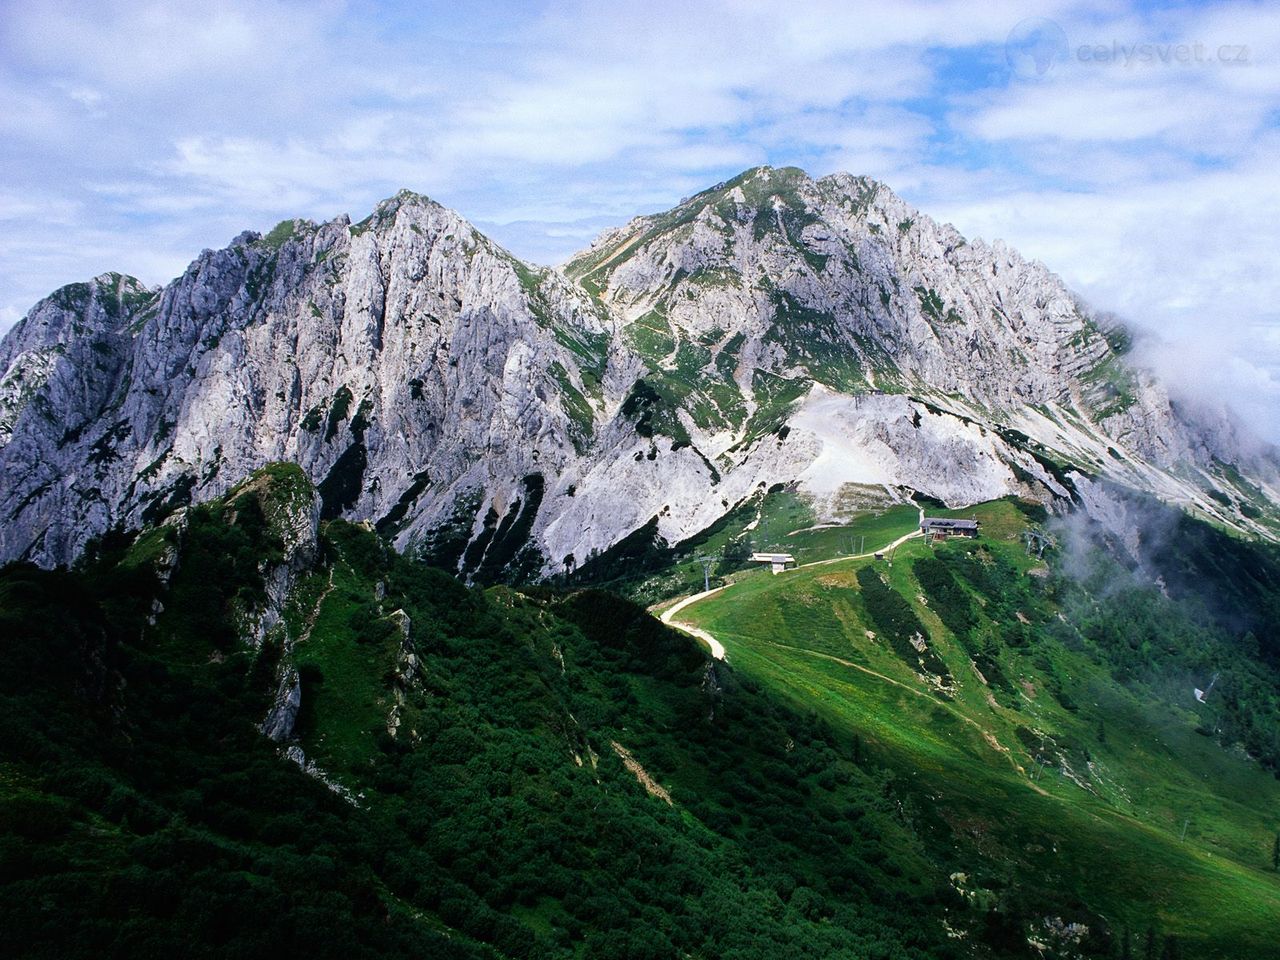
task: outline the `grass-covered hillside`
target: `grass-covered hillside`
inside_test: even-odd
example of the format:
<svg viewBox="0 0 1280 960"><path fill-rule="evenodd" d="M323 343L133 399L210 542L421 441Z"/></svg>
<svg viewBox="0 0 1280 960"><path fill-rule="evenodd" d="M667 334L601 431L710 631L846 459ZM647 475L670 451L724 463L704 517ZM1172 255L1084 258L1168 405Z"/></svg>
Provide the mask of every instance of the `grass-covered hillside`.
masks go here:
<svg viewBox="0 0 1280 960"><path fill-rule="evenodd" d="M594 588L473 588L393 552L370 528L320 519L315 493L294 467L264 469L217 503L186 509L151 530L103 538L72 572L13 565L0 572L0 921L8 956L803 958L1264 957L1277 937L1280 885L1270 861L1278 787L1248 739L1266 728L1267 635L1232 659L1234 633L1186 600L1153 600L1139 580L1098 604L1030 561L1016 539L1028 520L1008 502L982 507L984 539L928 551L916 540L899 547L892 566L845 558L774 577L754 572L681 613L724 639L727 664L627 599ZM911 528L900 509L857 517L873 549ZM1188 704L1192 648L1221 675L1208 707ZM782 495L754 518L782 537L806 518ZM814 551L845 552L850 534L812 531Z"/></svg>
<svg viewBox="0 0 1280 960"><path fill-rule="evenodd" d="M757 491L704 530L683 541L669 545L658 536L656 521L638 530L603 553L588 558L571 574L558 577L559 587L594 586L617 591L647 604L669 598L705 581L701 558L714 558L712 572L718 584L726 575L751 567L750 555L754 551L790 552L801 564L878 550L918 528L920 504L887 494L884 488L847 485L848 495L819 512L810 499L783 483Z"/></svg>
<svg viewBox="0 0 1280 960"><path fill-rule="evenodd" d="M892 563L867 557L815 564L774 576L762 570L736 574L727 588L681 609L676 619L707 631L722 643L734 673L815 713L836 732L860 736L868 759L894 775L953 885L969 903L993 903L1033 941L1044 942L1055 918L1107 924L1123 956L1272 957L1280 940L1280 880L1273 855L1280 822L1277 665L1267 604L1279 566L1274 551L1227 537L1202 524L1177 522L1142 562L1121 563L1086 531L1055 527L1044 561L1028 553L1024 532L1043 528L1012 502L980 506L981 538L929 546L917 538L898 547ZM1193 694L1219 677L1203 704Z"/></svg>
<svg viewBox="0 0 1280 960"><path fill-rule="evenodd" d="M591 957L942 957L1015 955L1002 914L957 892L907 780L870 757L858 735L746 675L710 662L694 642L623 599L603 592L477 591L395 554L370 530L335 520L318 527L313 493L293 468L264 470L218 503L187 509L156 529L105 538L73 572L13 565L0 572L0 920L7 955L26 957L270 956ZM301 704L280 744L261 733L296 675Z"/></svg>

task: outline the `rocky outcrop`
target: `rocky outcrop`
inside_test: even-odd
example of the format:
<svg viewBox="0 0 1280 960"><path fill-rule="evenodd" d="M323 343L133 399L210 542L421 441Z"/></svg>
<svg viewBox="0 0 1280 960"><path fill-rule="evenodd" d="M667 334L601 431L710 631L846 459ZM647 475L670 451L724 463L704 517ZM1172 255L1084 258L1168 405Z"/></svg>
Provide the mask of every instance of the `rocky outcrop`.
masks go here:
<svg viewBox="0 0 1280 960"><path fill-rule="evenodd" d="M227 498L233 507L243 497L250 496L257 499L267 523L267 531L278 549L259 563L265 598L262 602L241 612L242 634L251 647L258 649L281 624L285 607L301 575L313 569L317 558L321 503L313 487L297 467L285 464L275 464L257 472L230 492Z"/></svg>
<svg viewBox="0 0 1280 960"><path fill-rule="evenodd" d="M1072 471L1147 490L1246 531L1271 534L1277 489L1274 458L1221 425L1179 410L1155 382L1125 362L1126 336L1085 309L1051 272L1000 244L973 243L915 211L875 181L843 175L813 180L798 171L760 168L602 237L561 272L523 264L437 203L405 191L359 223L286 221L266 235L243 233L224 250L203 252L181 277L157 291L112 273L59 291L36 307L0 344L0 557L52 564L73 560L89 538L115 525L138 526L188 502L224 495L238 479L270 461L294 461L319 490L316 515L369 521L402 548L482 580L534 576L604 549L650 522L668 542L685 538L770 484L795 482L821 502L845 484L911 488L957 505L1014 492L1053 503L1072 499ZM269 602L250 627L259 641L273 628L291 573L283 566L267 572Z"/></svg>
<svg viewBox="0 0 1280 960"><path fill-rule="evenodd" d="M404 705L409 691L418 676L419 662L416 646L411 635L411 617L402 609L396 609L387 616L395 625L400 637L393 678L393 688L394 703L388 715L386 726L388 734L393 737L397 736L402 720Z"/></svg>
<svg viewBox="0 0 1280 960"><path fill-rule="evenodd" d="M273 741L280 742L289 739L293 732L302 703L302 688L300 676L296 668L290 663L281 672L277 692L267 716L261 726L261 732Z"/></svg>
<svg viewBox="0 0 1280 960"><path fill-rule="evenodd" d="M253 497L266 523L266 538L272 547L260 559L258 569L263 585L263 600L239 612L241 638L257 652L269 643L278 646L279 663L276 672L276 694L260 730L271 739L278 742L290 739L302 704L302 683L293 660L293 647L300 638L287 628L283 615L302 578L315 571L319 557L320 500L314 487L295 464L270 464L232 489L225 499L229 506L229 522L236 524L238 505Z"/></svg>

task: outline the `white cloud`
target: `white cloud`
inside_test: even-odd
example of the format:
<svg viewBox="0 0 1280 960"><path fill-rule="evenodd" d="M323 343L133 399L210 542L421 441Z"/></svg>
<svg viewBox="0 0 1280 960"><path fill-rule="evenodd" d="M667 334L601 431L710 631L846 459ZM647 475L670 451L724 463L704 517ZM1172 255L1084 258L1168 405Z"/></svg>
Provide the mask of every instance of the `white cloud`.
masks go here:
<svg viewBox="0 0 1280 960"><path fill-rule="evenodd" d="M1280 18L1262 4L1230 3L1150 9L1135 4L943 0L884 5L833 0L781 7L766 0L562 3L539 8L493 0L480 6L238 0L121 0L88 6L35 0L8 7L0 27L0 236L0 330L51 288L114 268L166 281L202 247L219 245L244 228L265 229L286 216L362 215L400 186L422 190L486 226L518 252L545 263L585 244L597 228L660 208L751 165L796 163L818 174L844 169L879 177L920 208L971 235L1002 237L1053 267L1092 301L1189 341L1201 324L1244 331L1280 329L1280 271L1273 253L1280 236L1280 190L1270 169L1280 146ZM1029 16L1060 22L1073 51L1040 82L1019 82L1007 69L1003 46L1013 26ZM1080 44L1130 47L1143 42L1248 47L1248 63L1081 62ZM1244 375L1257 396L1269 396L1266 381ZM1260 366L1280 370L1279 354Z"/></svg>

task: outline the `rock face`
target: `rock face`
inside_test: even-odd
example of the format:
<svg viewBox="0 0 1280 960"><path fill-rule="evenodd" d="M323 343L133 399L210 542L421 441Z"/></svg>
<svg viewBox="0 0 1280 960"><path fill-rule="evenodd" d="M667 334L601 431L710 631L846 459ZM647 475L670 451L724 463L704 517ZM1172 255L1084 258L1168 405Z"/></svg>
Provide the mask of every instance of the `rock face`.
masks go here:
<svg viewBox="0 0 1280 960"><path fill-rule="evenodd" d="M115 273L62 289L35 307L0 345L0 558L65 564L98 532L158 518L182 503L211 498L268 461L295 461L320 489L322 516L369 520L403 548L480 579L535 576L605 549L650 522L668 542L688 537L769 484L796 482L820 504L850 483L919 491L957 505L1016 492L1052 504L1074 498L1073 471L1142 489L1252 533L1275 535L1276 461L1222 426L1181 416L1157 383L1125 362L1126 335L1090 314L1050 272L1001 245L974 243L912 210L879 183L843 174L814 181L798 170L761 168L605 235L560 271L524 265L439 204L405 191L359 223L287 221L265 236L243 233L224 250L203 252L181 278L156 291Z"/></svg>
<svg viewBox="0 0 1280 960"><path fill-rule="evenodd" d="M272 706L261 727L262 733L275 742L285 741L292 735L302 704L302 691L301 680L296 668L289 666L282 673Z"/></svg>

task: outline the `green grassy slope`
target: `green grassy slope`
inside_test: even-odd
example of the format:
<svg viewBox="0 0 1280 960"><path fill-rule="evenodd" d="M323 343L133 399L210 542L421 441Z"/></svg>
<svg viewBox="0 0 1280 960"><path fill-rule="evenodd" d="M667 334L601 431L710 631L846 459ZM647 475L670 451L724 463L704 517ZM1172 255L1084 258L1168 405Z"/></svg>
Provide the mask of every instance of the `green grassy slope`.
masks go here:
<svg viewBox="0 0 1280 960"><path fill-rule="evenodd" d="M1030 911L1052 911L1056 903L1082 902L1117 928L1142 931L1151 926L1178 938L1186 957L1266 957L1280 934L1280 883L1268 859L1280 812L1280 782L1237 749L1196 733L1204 718L1190 710L1190 685L1156 672L1127 685L1117 682L1109 656L1081 639L1058 614L1073 608L1062 588L1020 545L1026 517L1009 502L978 508L984 535L979 546L956 542L932 550L917 539L898 549L893 567L871 560L840 561L774 575L755 571L741 575L730 588L682 610L678 618L709 631L721 641L735 670L819 713L837 730L861 737L878 759L912 785L914 801L924 817L955 842L947 860L970 894L1018 889ZM953 682L944 685L892 649L856 575L869 568L908 602ZM977 571L969 578L939 579L937 570ZM932 567L932 596L918 576ZM1000 585L1000 593L986 594L973 583Z"/></svg>
<svg viewBox="0 0 1280 960"><path fill-rule="evenodd" d="M279 625L256 650L235 635L237 612L265 599L264 566L289 560L275 527L280 505L273 491L289 474L188 513L184 524L103 541L76 572L46 572L19 565L0 570L0 920L9 956L138 956L727 957L880 957L904 960L973 955L950 944L944 921L981 930L984 918L951 891L903 804L899 786L818 718L711 664L688 638L659 624L636 605L603 592L478 591L396 554L370 530L336 521L322 527L318 556L303 563ZM309 777L260 734L281 658L292 660L302 677L303 705L293 743L318 767Z"/></svg>
<svg viewBox="0 0 1280 960"><path fill-rule="evenodd" d="M75 571L0 570L0 923L13 956L220 956L660 957L1103 958L1142 956L1149 933L1158 957L1268 957L1280 914L1280 884L1268 861L1280 791L1274 778L1240 750L1267 729L1268 634L1228 656L1231 632L1193 607L1124 585L1102 603L1050 575L1018 545L1028 517L1011 502L981 506L984 540L930 550L912 539L887 564L839 557L778 576L746 569L729 589L686 610L729 647L724 665L626 599L596 589L475 589L397 554L370 529L336 520L321 526L316 551L291 555L282 518L307 516L308 497L295 469L271 468L220 502L190 509L180 524L105 538ZM283 665L298 669L303 705L288 746L304 752L310 776L259 733ZM870 551L915 526L912 507L851 514L847 531L809 530L816 558L863 533ZM292 562L295 584L261 647L246 643L244 614L268 601L265 573ZM811 526L804 505L778 490L739 524L791 532ZM1191 676L1220 668L1222 706L1190 708L1185 695Z"/></svg>
<svg viewBox="0 0 1280 960"><path fill-rule="evenodd" d="M807 498L779 485L745 500L705 530L677 544L651 548L656 530L647 531L639 550L633 541L642 539L634 535L585 565L571 578L562 578L561 586L602 586L647 603L677 595L704 581L700 557L716 557L712 570L713 583L723 582L724 577L751 566L749 555L754 551L789 551L802 563L846 556L864 550L872 553L918 527L918 506L889 502L887 493L881 488L860 488L838 512L839 521L820 522L812 503Z"/></svg>

